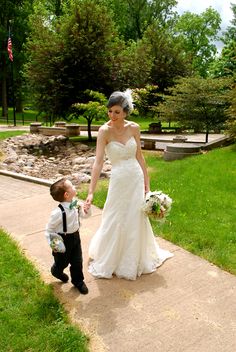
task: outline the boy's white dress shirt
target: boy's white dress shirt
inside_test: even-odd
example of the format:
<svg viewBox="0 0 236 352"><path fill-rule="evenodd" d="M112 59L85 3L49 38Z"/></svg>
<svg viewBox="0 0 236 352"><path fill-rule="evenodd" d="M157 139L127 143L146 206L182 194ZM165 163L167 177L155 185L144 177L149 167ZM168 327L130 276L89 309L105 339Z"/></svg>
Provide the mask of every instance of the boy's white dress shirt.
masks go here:
<svg viewBox="0 0 236 352"><path fill-rule="evenodd" d="M76 232L79 228L79 216L83 217L84 218L85 218L92 214L85 214L81 205L80 211L78 214L78 210L75 206L71 209L69 208L70 204L70 202L64 202L60 203L63 207L65 211L66 215L67 229L67 233L72 233ZM60 208L56 207L51 213L48 223L47 223L45 232L46 238L49 244L50 244L50 234L60 233L64 233L63 228L62 212Z"/></svg>

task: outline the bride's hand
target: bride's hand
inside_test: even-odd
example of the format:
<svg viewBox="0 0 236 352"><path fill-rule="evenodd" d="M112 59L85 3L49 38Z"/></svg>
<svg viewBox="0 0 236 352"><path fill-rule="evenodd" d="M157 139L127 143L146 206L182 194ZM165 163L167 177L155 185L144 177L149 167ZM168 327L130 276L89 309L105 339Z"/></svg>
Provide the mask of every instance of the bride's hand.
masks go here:
<svg viewBox="0 0 236 352"><path fill-rule="evenodd" d="M85 213L89 213L88 212L91 206L93 199L93 194L89 194L86 199L86 200L84 204L84 209Z"/></svg>
<svg viewBox="0 0 236 352"><path fill-rule="evenodd" d="M149 192L150 192L150 187L146 185L145 186L145 194Z"/></svg>

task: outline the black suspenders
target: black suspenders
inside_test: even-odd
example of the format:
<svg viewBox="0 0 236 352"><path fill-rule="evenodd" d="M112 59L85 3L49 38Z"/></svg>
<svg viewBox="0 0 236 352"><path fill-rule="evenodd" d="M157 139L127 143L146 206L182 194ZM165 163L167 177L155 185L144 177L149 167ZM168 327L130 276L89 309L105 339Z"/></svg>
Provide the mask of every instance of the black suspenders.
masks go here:
<svg viewBox="0 0 236 352"><path fill-rule="evenodd" d="M67 231L67 227L66 214L65 210L61 204L58 205L58 206L61 210L62 211L63 225L63 231L66 235Z"/></svg>

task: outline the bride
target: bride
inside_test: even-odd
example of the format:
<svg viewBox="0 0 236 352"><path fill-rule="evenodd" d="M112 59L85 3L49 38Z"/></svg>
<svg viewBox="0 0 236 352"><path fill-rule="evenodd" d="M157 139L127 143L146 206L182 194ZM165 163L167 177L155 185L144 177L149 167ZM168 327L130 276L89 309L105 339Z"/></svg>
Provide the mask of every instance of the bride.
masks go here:
<svg viewBox="0 0 236 352"><path fill-rule="evenodd" d="M145 193L149 191L149 179L141 147L139 126L135 123L125 119L133 108L131 90L125 92L114 92L110 97L107 105L109 121L100 127L97 138L96 153L96 158L93 166L90 185L85 205L85 211L89 209L93 200L94 191L102 169L105 153L111 162L112 168L107 197L103 211L101 225L91 240L89 251L90 262L88 271L97 278L112 278L112 275L130 280L134 280L142 274L151 273L167 259L172 256L170 252L160 249L157 244L148 218L141 209L145 197Z"/></svg>

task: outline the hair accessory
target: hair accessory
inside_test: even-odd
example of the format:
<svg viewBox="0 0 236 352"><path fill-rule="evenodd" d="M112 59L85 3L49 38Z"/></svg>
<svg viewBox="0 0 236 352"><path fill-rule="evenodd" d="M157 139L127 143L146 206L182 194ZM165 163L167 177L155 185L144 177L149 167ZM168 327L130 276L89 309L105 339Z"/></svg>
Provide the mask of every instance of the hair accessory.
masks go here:
<svg viewBox="0 0 236 352"><path fill-rule="evenodd" d="M128 88L129 89L124 90L126 91L124 92L123 93L128 103L129 108L130 112L134 109L132 94L132 90Z"/></svg>

